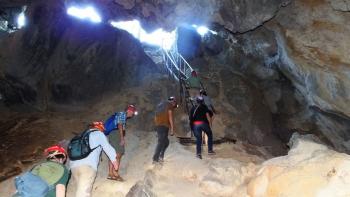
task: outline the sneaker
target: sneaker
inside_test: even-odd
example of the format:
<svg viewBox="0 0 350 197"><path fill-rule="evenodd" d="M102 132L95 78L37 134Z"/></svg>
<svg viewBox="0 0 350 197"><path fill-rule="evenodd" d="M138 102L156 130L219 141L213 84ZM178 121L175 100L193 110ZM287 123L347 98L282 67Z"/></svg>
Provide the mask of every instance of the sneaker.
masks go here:
<svg viewBox="0 0 350 197"><path fill-rule="evenodd" d="M159 163L164 163L164 158L159 158Z"/></svg>
<svg viewBox="0 0 350 197"><path fill-rule="evenodd" d="M208 155L216 155L216 152L212 151L208 151Z"/></svg>
<svg viewBox="0 0 350 197"><path fill-rule="evenodd" d="M202 155L201 154L197 154L196 157L200 159L202 159Z"/></svg>

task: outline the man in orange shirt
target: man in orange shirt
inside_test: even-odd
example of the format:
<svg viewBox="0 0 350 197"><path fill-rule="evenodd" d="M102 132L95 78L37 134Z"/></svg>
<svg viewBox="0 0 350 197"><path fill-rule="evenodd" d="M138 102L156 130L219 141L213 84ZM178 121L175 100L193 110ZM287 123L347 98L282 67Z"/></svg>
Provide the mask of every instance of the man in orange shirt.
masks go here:
<svg viewBox="0 0 350 197"><path fill-rule="evenodd" d="M174 126L173 113L174 109L178 107L175 97L169 97L167 101L164 101L159 104L158 105L156 109L155 122L155 130L157 131L158 139L158 144L157 144L153 158L153 163L156 164L164 161L164 155L167 148L169 144L168 133L169 135L169 128L170 130L170 135L173 136L174 134Z"/></svg>

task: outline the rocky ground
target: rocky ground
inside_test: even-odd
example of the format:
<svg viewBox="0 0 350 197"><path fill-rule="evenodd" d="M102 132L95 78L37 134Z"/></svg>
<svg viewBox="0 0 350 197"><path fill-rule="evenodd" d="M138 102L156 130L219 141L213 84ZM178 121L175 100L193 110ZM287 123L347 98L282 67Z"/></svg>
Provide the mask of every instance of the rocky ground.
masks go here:
<svg viewBox="0 0 350 197"><path fill-rule="evenodd" d="M194 154L195 145L184 146L179 144L175 137L171 137L171 142L163 166L155 166L150 162L155 147L156 137L154 132L147 132L135 130L128 133L126 155L123 160L121 174L126 180L125 182L118 182L107 180L108 159L103 155L93 189L93 196L99 197L120 196L192 196L196 197L217 196L260 197L267 196L272 197L279 196L290 197L303 196L310 197L317 196L321 197L330 196L337 197L350 195L350 190L347 186L350 182L348 175L350 171L350 157L345 154L341 154L331 150L319 143L315 137L294 135L290 143L291 149L286 156L272 158L264 149L257 147L249 147L255 153L247 152L246 144L238 143L225 143L214 146L218 155L212 156L204 154L203 160L197 159ZM0 183L0 195L6 197L14 190L13 178ZM71 181L68 187L67 197L74 196L75 182Z"/></svg>

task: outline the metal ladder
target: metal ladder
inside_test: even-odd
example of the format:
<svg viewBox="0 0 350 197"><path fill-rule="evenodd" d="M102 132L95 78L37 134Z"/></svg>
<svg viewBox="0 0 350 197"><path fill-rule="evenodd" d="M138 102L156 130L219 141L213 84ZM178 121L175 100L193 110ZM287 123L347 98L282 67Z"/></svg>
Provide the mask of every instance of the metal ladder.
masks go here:
<svg viewBox="0 0 350 197"><path fill-rule="evenodd" d="M160 47L156 49L154 48L150 50L145 50L146 54L157 64L161 66L169 76L169 77L177 83L179 83L180 93L180 97L178 100L180 104L184 104L184 112L189 115L191 109L194 105L193 101L190 98L189 92L186 87L185 82L191 75L193 69L189 63L185 59L178 51L176 43L170 50L166 50ZM193 138L193 134L190 130L191 134L191 138ZM183 139L188 139L187 137L183 137Z"/></svg>

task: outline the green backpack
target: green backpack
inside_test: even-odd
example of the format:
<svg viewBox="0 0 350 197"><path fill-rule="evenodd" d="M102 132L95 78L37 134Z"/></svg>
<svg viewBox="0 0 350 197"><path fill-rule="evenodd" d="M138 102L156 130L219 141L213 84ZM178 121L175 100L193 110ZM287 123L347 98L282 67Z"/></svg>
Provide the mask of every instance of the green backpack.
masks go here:
<svg viewBox="0 0 350 197"><path fill-rule="evenodd" d="M55 186L64 175L65 171L65 167L61 164L54 162L49 161L35 166L32 170L27 172L20 176L15 178L15 184L17 191L14 197L44 197L51 191L55 189Z"/></svg>

